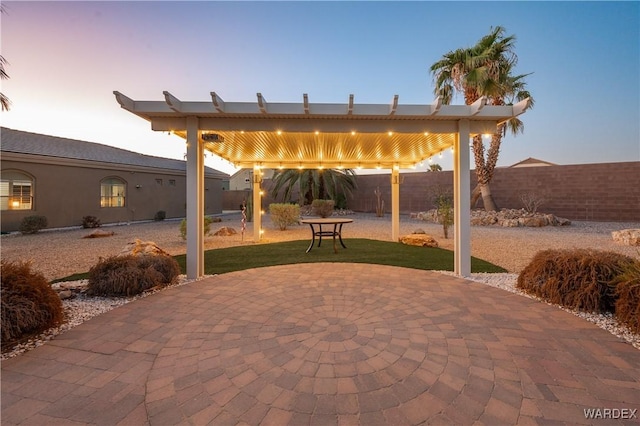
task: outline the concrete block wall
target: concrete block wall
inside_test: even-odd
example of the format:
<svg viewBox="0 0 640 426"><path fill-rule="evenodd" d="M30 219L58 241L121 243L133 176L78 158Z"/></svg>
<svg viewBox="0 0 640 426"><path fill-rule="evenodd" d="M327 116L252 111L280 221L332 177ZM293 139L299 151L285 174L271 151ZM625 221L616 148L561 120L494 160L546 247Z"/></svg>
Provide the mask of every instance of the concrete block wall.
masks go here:
<svg viewBox="0 0 640 426"><path fill-rule="evenodd" d="M574 220L617 221L640 222L640 162L611 163L512 168L496 168L491 187L494 198L499 208L522 208L521 193L534 193L545 200L538 210ZM405 173L401 174L402 183L400 189L400 209L402 214L423 211L433 208L432 198L436 192L453 188L453 173L449 171L437 172ZM385 201L385 210L389 213L391 199L390 174L358 176L358 189L348 200L349 208L355 211L374 212L376 198L374 194L375 187L380 187ZM473 169L471 175L471 188L476 187L477 181ZM483 208L481 199L475 208Z"/></svg>

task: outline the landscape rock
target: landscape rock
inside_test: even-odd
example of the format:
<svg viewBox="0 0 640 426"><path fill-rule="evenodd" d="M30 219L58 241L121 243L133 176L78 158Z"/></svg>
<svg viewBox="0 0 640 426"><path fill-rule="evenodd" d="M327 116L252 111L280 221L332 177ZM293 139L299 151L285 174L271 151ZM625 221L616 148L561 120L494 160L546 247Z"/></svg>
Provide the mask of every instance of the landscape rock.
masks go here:
<svg viewBox="0 0 640 426"><path fill-rule="evenodd" d="M214 233L215 236L229 236L237 234L237 232L234 228L230 227L223 227Z"/></svg>
<svg viewBox="0 0 640 426"><path fill-rule="evenodd" d="M438 247L438 243L432 236L425 234L419 234L413 233L415 234L410 234L399 238L399 242L403 244L408 245L426 247Z"/></svg>
<svg viewBox="0 0 640 426"><path fill-rule="evenodd" d="M471 226L489 226L494 225L504 227L532 227L555 226L563 226L570 225L571 221L567 219L558 217L552 214L536 213L529 212L524 209L504 209L497 211L472 210L470 220ZM416 218L429 222L438 223L438 216L436 208L425 212L416 213Z"/></svg>
<svg viewBox="0 0 640 426"><path fill-rule="evenodd" d="M106 231L99 229L95 230L89 234L88 234L81 238L96 238L109 237L115 235L115 233Z"/></svg>
<svg viewBox="0 0 640 426"><path fill-rule="evenodd" d="M612 231L612 237L615 242L620 244L632 246L640 246L640 229L626 229L618 231Z"/></svg>
<svg viewBox="0 0 640 426"><path fill-rule="evenodd" d="M123 248L119 254L119 256L136 255L165 255L169 256L170 255L155 244L157 243L150 241L141 241L140 239L136 239L129 243Z"/></svg>
<svg viewBox="0 0 640 426"><path fill-rule="evenodd" d="M73 298L73 294L71 290L66 289L58 292L58 295L61 300L64 300Z"/></svg>
<svg viewBox="0 0 640 426"><path fill-rule="evenodd" d="M415 230L411 233L414 234L426 234L426 233L423 229L419 228Z"/></svg>

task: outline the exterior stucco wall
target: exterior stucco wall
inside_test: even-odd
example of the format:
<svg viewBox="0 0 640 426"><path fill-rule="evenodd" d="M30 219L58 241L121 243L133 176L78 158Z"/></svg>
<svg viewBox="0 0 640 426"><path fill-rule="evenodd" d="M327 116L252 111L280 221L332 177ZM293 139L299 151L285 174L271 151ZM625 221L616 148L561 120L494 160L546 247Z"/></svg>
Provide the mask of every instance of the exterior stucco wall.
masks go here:
<svg viewBox="0 0 640 426"><path fill-rule="evenodd" d="M76 226L80 225L83 216L91 215L99 218L103 224L153 219L158 210L165 210L167 219L184 217L186 213L186 175L177 171L156 169L146 170L140 167L110 167L106 166L90 167L79 162L72 164L55 164L38 162L36 158L12 160L4 152L1 164L2 170L12 169L28 173L34 177L33 190L33 210L2 211L1 224L2 233L18 230L22 218L32 215L41 215L47 218L49 228ZM126 205L122 207L100 208L100 182L107 177L116 177L126 182ZM222 200L223 184L221 179L205 177L205 214L218 214L222 212ZM175 180L175 186L169 186L169 180ZM162 179L162 186L155 180Z"/></svg>

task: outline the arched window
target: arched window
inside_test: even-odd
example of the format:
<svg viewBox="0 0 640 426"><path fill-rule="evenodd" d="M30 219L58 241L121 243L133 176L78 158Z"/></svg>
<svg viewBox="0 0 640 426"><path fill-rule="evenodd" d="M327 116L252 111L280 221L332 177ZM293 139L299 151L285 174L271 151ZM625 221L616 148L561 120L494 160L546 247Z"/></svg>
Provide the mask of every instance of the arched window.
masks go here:
<svg viewBox="0 0 640 426"><path fill-rule="evenodd" d="M101 180L101 207L125 207L126 191L126 182L121 179L112 177Z"/></svg>
<svg viewBox="0 0 640 426"><path fill-rule="evenodd" d="M0 186L0 210L4 211L9 210L32 210L33 206L33 178L26 173L14 170L1 171Z"/></svg>

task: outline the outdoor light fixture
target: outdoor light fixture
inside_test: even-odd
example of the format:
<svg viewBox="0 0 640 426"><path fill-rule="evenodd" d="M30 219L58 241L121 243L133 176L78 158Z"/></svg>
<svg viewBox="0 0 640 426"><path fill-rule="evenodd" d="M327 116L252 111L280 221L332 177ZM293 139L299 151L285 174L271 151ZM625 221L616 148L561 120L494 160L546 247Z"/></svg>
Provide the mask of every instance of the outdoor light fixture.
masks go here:
<svg viewBox="0 0 640 426"><path fill-rule="evenodd" d="M12 207L15 209L19 208L20 204L19 201L12 201Z"/></svg>
<svg viewBox="0 0 640 426"><path fill-rule="evenodd" d="M224 142L224 138L223 136L216 133L203 133L202 136L203 141L207 142L211 142L220 143Z"/></svg>

